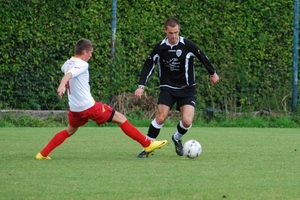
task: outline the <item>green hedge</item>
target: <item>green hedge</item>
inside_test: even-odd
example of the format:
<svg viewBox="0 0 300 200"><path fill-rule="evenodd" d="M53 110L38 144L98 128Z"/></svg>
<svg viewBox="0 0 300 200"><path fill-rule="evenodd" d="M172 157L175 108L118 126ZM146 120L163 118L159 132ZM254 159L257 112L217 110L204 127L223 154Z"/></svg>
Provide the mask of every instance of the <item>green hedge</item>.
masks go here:
<svg viewBox="0 0 300 200"><path fill-rule="evenodd" d="M92 91L95 99L109 103L112 96L127 92L134 92L142 65L147 55L152 49L154 45L164 37L163 24L167 17L177 17L181 23L181 35L195 41L208 56L217 70L220 77L220 83L215 86L211 86L206 72L200 63L196 62L197 69L198 107L203 108L210 107L233 112L258 110L267 109L279 111L286 111L290 110L291 99L293 30L293 2L284 0L243 0L227 1L215 0L203 1L183 0L171 1L167 0L155 1L140 0L118 1L117 22L116 55L115 59L111 59L111 1L105 2L92 0L82 1L72 0L68 2L55 0L49 1L33 0L29 1L4 0L0 2L1 9L0 44L0 109L27 109L58 110L67 108L67 100L60 101L56 95L56 90L62 75L60 68L64 61L73 55L74 43L81 38L90 38L95 44L94 54L90 62L91 83ZM149 95L157 96L158 78L153 74L146 90Z"/></svg>

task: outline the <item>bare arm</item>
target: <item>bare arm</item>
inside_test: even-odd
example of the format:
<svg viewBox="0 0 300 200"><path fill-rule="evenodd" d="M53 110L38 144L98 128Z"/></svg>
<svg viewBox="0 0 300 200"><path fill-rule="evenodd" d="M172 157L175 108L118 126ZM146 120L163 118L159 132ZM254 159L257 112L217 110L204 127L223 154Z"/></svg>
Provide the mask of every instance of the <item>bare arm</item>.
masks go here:
<svg viewBox="0 0 300 200"><path fill-rule="evenodd" d="M72 77L72 73L68 72L70 73L68 73L63 77L57 90L58 95L61 100L63 95L64 94L66 89L66 85L68 82Z"/></svg>

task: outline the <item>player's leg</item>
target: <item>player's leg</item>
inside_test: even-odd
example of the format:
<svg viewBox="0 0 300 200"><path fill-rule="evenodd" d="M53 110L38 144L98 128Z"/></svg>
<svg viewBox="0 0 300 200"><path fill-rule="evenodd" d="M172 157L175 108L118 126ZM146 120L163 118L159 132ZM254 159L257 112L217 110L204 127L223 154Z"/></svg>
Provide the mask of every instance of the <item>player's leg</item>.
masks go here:
<svg viewBox="0 0 300 200"><path fill-rule="evenodd" d="M154 150L154 149L158 149L166 145L167 143L167 141L166 140L158 141L152 141L150 140L144 135L134 126L132 125L122 113L115 111L113 116L111 122L117 123L122 130L126 135L140 143L144 148L146 152L150 152Z"/></svg>
<svg viewBox="0 0 300 200"><path fill-rule="evenodd" d="M171 107L162 104L158 104L157 109L157 111L155 119L153 119L148 129L148 131L147 138L150 140L155 141L166 119L167 119L170 108ZM152 153L150 152L146 152L145 149L141 149L143 150L138 154L137 158L144 158L148 157L149 153Z"/></svg>
<svg viewBox="0 0 300 200"><path fill-rule="evenodd" d="M168 117L169 111L170 111L170 107L166 105L162 104L158 104L157 109L157 111L155 119L153 119L149 127L147 137L152 140L155 140L159 134L160 131L163 126L165 121Z"/></svg>
<svg viewBox="0 0 300 200"><path fill-rule="evenodd" d="M195 88L191 87L177 93L180 97L177 102L177 108L181 113L181 119L177 126L177 130L176 131L172 137L175 147L175 151L177 155L182 156L183 154L183 148L181 139L191 127L192 125L193 120L195 111L194 107L196 103L195 92Z"/></svg>
<svg viewBox="0 0 300 200"><path fill-rule="evenodd" d="M194 116L194 107L190 105L185 105L180 108L181 114L181 119L179 123L177 125L177 129L173 136L172 137L175 147L175 152L180 156L184 155L183 154L183 147L181 139L186 133L188 130L189 129L191 128Z"/></svg>
<svg viewBox="0 0 300 200"><path fill-rule="evenodd" d="M119 126L126 135L140 143L145 149L148 152L153 150L154 149L160 148L164 146L167 142L166 140L154 142L146 138L146 136L141 133L138 129L131 124L123 114L117 111L116 111L111 107L105 104L100 103L96 102L93 108L89 109L90 113L89 114L89 118L93 120L99 125L103 124L107 122L112 122L118 124Z"/></svg>
<svg viewBox="0 0 300 200"><path fill-rule="evenodd" d="M160 94L158 99L158 103L156 115L155 119L153 119L148 129L147 138L153 141L156 140L165 121L168 117L169 112L172 107L176 101L176 97L175 97L171 94L170 89L161 89ZM148 157L149 153L145 152L144 149L138 154L137 158L144 158Z"/></svg>
<svg viewBox="0 0 300 200"><path fill-rule="evenodd" d="M53 137L47 144L35 157L38 160L47 159L51 159L48 155L57 147L62 144L65 140L76 132L80 126L84 125L88 120L87 118L82 118L81 115L83 113L74 113L70 111L68 113L68 117L69 123L66 129L63 130L55 134Z"/></svg>
<svg viewBox="0 0 300 200"><path fill-rule="evenodd" d="M164 88L160 90L160 94L158 98L158 103L156 115L155 119L152 121L149 127L147 137L152 140L155 140L158 136L163 125L165 121L168 117L170 109L172 108L175 103L177 99L177 98L172 95L171 93L171 89L166 89Z"/></svg>
<svg viewBox="0 0 300 200"><path fill-rule="evenodd" d="M35 158L38 160L45 159L51 159L48 155L57 147L63 143L66 139L75 133L78 129L78 127L72 127L68 124L67 128L55 134L54 136L42 150L37 154Z"/></svg>

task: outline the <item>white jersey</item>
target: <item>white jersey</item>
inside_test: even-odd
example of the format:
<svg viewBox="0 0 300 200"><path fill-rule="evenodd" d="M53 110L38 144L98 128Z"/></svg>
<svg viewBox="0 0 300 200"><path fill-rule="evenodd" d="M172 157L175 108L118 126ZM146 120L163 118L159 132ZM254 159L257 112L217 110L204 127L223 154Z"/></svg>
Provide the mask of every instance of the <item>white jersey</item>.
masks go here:
<svg viewBox="0 0 300 200"><path fill-rule="evenodd" d="M89 70L88 72L89 64L86 62L79 58L72 57L64 63L61 69L64 73L65 74L70 73L68 72L72 73L72 77L67 84L68 94L69 106L71 111L76 112L80 112L85 110L93 106L95 103L90 91L89 78Z"/></svg>

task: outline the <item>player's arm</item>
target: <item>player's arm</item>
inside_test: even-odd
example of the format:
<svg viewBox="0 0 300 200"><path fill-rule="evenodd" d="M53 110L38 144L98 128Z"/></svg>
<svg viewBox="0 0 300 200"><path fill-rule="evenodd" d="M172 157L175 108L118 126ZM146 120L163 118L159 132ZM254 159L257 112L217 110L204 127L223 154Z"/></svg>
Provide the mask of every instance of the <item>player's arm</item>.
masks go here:
<svg viewBox="0 0 300 200"><path fill-rule="evenodd" d="M135 94L136 98L140 99L144 92L144 89L149 77L151 76L155 66L155 64L151 55L149 55L146 61L145 61L140 75L138 88L136 89Z"/></svg>
<svg viewBox="0 0 300 200"><path fill-rule="evenodd" d="M145 86L148 80L152 74L156 64L157 60L158 52L157 54L159 45L156 45L155 47L145 61L142 69L141 72L139 80L139 84L138 87L135 92L135 96L140 99L143 94Z"/></svg>
<svg viewBox="0 0 300 200"><path fill-rule="evenodd" d="M210 76L210 81L213 85L217 83L219 81L219 77L211 63L206 55L196 46L194 47L196 52L195 53L196 56L200 62L204 65Z"/></svg>
<svg viewBox="0 0 300 200"><path fill-rule="evenodd" d="M216 72L216 71L207 57L200 49L197 49L197 50L196 54L195 54L199 61L203 64L210 75L214 75Z"/></svg>
<svg viewBox="0 0 300 200"><path fill-rule="evenodd" d="M147 58L144 63L142 68L139 80L139 85L144 86L145 86L148 80L152 74L155 66L158 59L157 59L159 55L159 49L160 45L158 44L157 44L152 51L147 57Z"/></svg>
<svg viewBox="0 0 300 200"><path fill-rule="evenodd" d="M72 73L70 72L68 72L62 79L58 88L57 91L59 97L61 100L64 93L65 93L66 87L66 86L68 82L72 77Z"/></svg>

